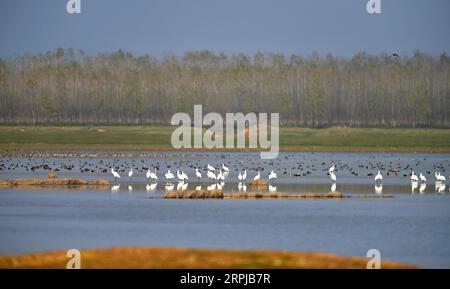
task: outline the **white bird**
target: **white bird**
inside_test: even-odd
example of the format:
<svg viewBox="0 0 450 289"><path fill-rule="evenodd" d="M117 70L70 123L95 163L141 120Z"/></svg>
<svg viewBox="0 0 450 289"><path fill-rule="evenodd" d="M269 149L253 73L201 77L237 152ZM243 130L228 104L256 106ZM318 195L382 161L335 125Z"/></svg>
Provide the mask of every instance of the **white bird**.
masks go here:
<svg viewBox="0 0 450 289"><path fill-rule="evenodd" d="M243 179L242 173L240 171L238 175L238 180L241 182Z"/></svg>
<svg viewBox="0 0 450 289"><path fill-rule="evenodd" d="M158 178L156 174L149 169L146 174L147 179L156 180L158 180ZM156 172L156 170L154 171Z"/></svg>
<svg viewBox="0 0 450 289"><path fill-rule="evenodd" d="M196 168L195 171L196 177L200 179L201 177L202 179L202 176L199 170Z"/></svg>
<svg viewBox="0 0 450 289"><path fill-rule="evenodd" d="M207 173L207 177L212 180L216 180L216 176L212 171L208 170Z"/></svg>
<svg viewBox="0 0 450 289"><path fill-rule="evenodd" d="M379 169L378 172L374 179L375 179L376 184L377 183L382 181L383 179L383 177Z"/></svg>
<svg viewBox="0 0 450 289"><path fill-rule="evenodd" d="M120 178L120 175L117 173L119 172L117 172L112 168L111 167L111 172L113 176L115 181L119 178Z"/></svg>
<svg viewBox="0 0 450 289"><path fill-rule="evenodd" d="M173 172L172 174L170 170L169 170L165 173L165 177L167 181L168 180L169 181L174 179L174 177Z"/></svg>
<svg viewBox="0 0 450 289"><path fill-rule="evenodd" d="M332 175L330 174L334 173L335 169L335 165L333 164L329 169L329 174Z"/></svg>
<svg viewBox="0 0 450 289"><path fill-rule="evenodd" d="M198 186L196 186L196 191L198 191L202 190L202 186L200 185Z"/></svg>
<svg viewBox="0 0 450 289"><path fill-rule="evenodd" d="M261 176L259 170L258 173L253 179L254 181L259 180Z"/></svg>
<svg viewBox="0 0 450 289"><path fill-rule="evenodd" d="M416 176L414 172L413 171L410 178L412 182L417 182L418 180L417 174Z"/></svg>
<svg viewBox="0 0 450 289"><path fill-rule="evenodd" d="M276 180L277 178L277 174L272 170L269 175L269 181L272 180Z"/></svg>
<svg viewBox="0 0 450 289"><path fill-rule="evenodd" d="M242 176L242 181L245 181L247 177L247 170L245 170Z"/></svg>
<svg viewBox="0 0 450 289"><path fill-rule="evenodd" d="M440 175L440 173L435 172L435 177L438 182L442 182L446 180L445 176Z"/></svg>
<svg viewBox="0 0 450 289"><path fill-rule="evenodd" d="M215 168L208 164L207 167L208 170L214 172L215 170Z"/></svg>
<svg viewBox="0 0 450 289"><path fill-rule="evenodd" d="M333 173L335 172L331 172L330 177L332 181L332 182L336 182L337 179L335 174Z"/></svg>
<svg viewBox="0 0 450 289"><path fill-rule="evenodd" d="M223 164L222 165L222 170L225 172L229 172L229 168Z"/></svg>
<svg viewBox="0 0 450 289"><path fill-rule="evenodd" d="M184 171L181 171L181 174L183 178L183 181L187 181L189 179L187 175Z"/></svg>
<svg viewBox="0 0 450 289"><path fill-rule="evenodd" d="M223 173L222 170L219 170L219 172L217 176L216 177L217 180L224 180L224 178L225 178Z"/></svg>
<svg viewBox="0 0 450 289"><path fill-rule="evenodd" d="M427 183L425 182L427 181L425 176L421 173L420 172L420 176L418 177L420 177L420 181L423 183Z"/></svg>
<svg viewBox="0 0 450 289"><path fill-rule="evenodd" d="M269 187L269 192L276 192L277 191L277 187L275 186L269 185L268 189Z"/></svg>
<svg viewBox="0 0 450 289"><path fill-rule="evenodd" d="M133 175L133 171L131 167L130 170L128 173L129 180L131 181Z"/></svg>
<svg viewBox="0 0 450 289"><path fill-rule="evenodd" d="M177 170L176 175L177 173L177 177L180 182L183 182L184 181L184 177L181 172Z"/></svg>

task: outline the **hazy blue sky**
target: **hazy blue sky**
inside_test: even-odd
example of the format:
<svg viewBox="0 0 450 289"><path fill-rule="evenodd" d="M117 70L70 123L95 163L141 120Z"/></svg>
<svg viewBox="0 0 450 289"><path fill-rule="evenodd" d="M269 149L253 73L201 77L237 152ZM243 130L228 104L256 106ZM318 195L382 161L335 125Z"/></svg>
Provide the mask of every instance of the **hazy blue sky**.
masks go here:
<svg viewBox="0 0 450 289"><path fill-rule="evenodd" d="M139 54L147 53L160 56L167 52L181 53L191 50L207 49L219 52L232 53L241 52L252 53L256 51L309 54L316 51L322 54L330 52L337 55L348 56L360 51L366 51L370 53L387 52L410 53L416 49L435 55L445 51L450 53L450 0L382 0L382 15L371 15L366 12L366 0L126 0L82 0L82 14L66 14L66 0L0 0L0 56L11 56L19 54L52 50L58 47L82 49L89 53L122 49Z"/></svg>

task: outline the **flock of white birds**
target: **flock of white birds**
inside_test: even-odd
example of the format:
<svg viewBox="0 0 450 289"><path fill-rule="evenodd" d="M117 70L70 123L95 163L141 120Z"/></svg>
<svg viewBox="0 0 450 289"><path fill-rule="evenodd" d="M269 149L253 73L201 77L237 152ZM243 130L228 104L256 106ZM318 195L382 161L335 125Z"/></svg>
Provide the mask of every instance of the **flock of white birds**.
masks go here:
<svg viewBox="0 0 450 289"><path fill-rule="evenodd" d="M207 187L209 189L222 188L230 170L224 163L217 169L209 164L206 165L206 176L212 185ZM190 177L182 170L177 170L174 174L170 169L165 172L164 177L170 188L173 182L178 181L177 190L182 190L187 188L187 183ZM422 192L425 188L427 180L425 176L421 173L417 176L414 171L410 175L411 184L413 193L420 183L420 191ZM439 172L435 172L436 186L436 191L443 192L445 188L446 177ZM158 180L156 169L152 172L149 168L145 175L148 181L148 186L157 186L155 184ZM245 183L247 179L247 169L238 173L238 189L246 191ZM374 178L376 192L381 192L382 188L383 175L379 169ZM335 191L337 179L335 165L333 164L328 171L332 184L332 191ZM269 184L271 185L277 180L277 174L272 170L268 175ZM121 177L119 173L112 168L110 169L115 181L116 181ZM199 181L203 176L199 169L200 168L195 168L195 176ZM259 170L253 178L254 181L261 179L261 173ZM131 168L128 173L130 183L134 174ZM269 189L273 189L275 187L270 186Z"/></svg>

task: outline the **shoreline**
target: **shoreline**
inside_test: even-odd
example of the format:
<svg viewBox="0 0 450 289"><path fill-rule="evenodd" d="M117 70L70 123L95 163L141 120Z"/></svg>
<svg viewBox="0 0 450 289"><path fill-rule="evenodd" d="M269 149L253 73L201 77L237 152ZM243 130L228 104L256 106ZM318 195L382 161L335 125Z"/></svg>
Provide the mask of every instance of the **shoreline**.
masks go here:
<svg viewBox="0 0 450 289"><path fill-rule="evenodd" d="M336 269L366 269L368 259L360 257L351 257L319 252L308 252L277 250L247 250L225 249L201 249L170 247L113 247L107 248L81 250L81 268L123 268L174 269L178 268L185 269L205 268L212 269L264 269L275 268L304 269L308 268L315 269L321 268ZM17 269L34 268L57 268L64 269L68 260L65 251L49 251L45 252L30 253L19 255L0 255L0 268L13 268ZM412 269L420 267L413 265L390 261L381 260L381 269Z"/></svg>

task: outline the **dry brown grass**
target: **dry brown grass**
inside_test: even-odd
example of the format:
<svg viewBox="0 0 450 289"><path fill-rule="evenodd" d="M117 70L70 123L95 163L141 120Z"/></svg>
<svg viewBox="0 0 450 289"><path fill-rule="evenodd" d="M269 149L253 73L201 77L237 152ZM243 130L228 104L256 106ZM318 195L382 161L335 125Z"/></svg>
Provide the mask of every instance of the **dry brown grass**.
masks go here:
<svg viewBox="0 0 450 289"><path fill-rule="evenodd" d="M106 249L97 249L81 250L81 268L340 268L361 269L366 268L367 259L355 257L345 257L322 253L313 253L278 251L248 250L198 249L170 248L110 248ZM17 256L0 256L0 268L65 268L67 260L65 251L56 251L52 252L38 253ZM415 268L415 266L387 261L381 261L382 268Z"/></svg>
<svg viewBox="0 0 450 289"><path fill-rule="evenodd" d="M268 182L260 179L256 180L252 180L249 184L249 187L256 190L263 190L267 188L269 184Z"/></svg>
<svg viewBox="0 0 450 289"><path fill-rule="evenodd" d="M222 199L224 195L223 190L178 190L180 191L176 191L166 192L163 197L163 198L172 199L176 198L193 199L213 198L217 198Z"/></svg>

